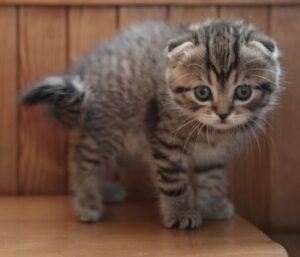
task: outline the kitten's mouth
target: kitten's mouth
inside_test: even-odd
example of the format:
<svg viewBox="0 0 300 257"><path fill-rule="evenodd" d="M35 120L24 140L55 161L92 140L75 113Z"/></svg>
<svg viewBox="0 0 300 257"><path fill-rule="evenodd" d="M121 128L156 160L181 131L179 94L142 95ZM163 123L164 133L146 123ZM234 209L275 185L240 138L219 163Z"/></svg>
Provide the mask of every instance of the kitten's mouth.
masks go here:
<svg viewBox="0 0 300 257"><path fill-rule="evenodd" d="M229 120L221 121L209 122L201 120L198 120L209 130L213 130L221 132L225 132L234 130L235 132L236 128L238 130L242 130L246 129L250 126L254 126L256 121L256 119L252 119L242 123L234 123Z"/></svg>
<svg viewBox="0 0 300 257"><path fill-rule="evenodd" d="M208 126L218 131L223 132L229 131L237 129L243 131L243 130L247 130L250 126L251 127L255 126L256 122L256 119L253 119L241 124L235 124L228 122L219 122Z"/></svg>
<svg viewBox="0 0 300 257"><path fill-rule="evenodd" d="M227 123L221 122L223 123L219 122L221 123L209 124L205 124L205 127L210 130L216 130L214 131L224 132L228 131L234 127L235 127L235 126L227 122Z"/></svg>
<svg viewBox="0 0 300 257"><path fill-rule="evenodd" d="M219 122L214 124L213 123L212 127L218 130L225 130L230 129L234 126L233 125L227 122Z"/></svg>

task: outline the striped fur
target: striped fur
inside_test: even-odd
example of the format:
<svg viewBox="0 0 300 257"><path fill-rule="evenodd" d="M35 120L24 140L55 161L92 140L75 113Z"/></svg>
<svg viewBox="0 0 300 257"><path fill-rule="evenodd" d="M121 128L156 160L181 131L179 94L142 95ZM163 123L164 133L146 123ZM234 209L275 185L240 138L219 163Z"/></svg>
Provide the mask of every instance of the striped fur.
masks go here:
<svg viewBox="0 0 300 257"><path fill-rule="evenodd" d="M38 103L45 102L52 107L52 111L56 118L60 121L65 125L69 127L74 127L78 126L79 122L80 113L81 105L83 100L84 94L78 77L62 76L64 77L50 77L24 91L21 96L20 99L23 104L30 106Z"/></svg>
<svg viewBox="0 0 300 257"><path fill-rule="evenodd" d="M250 134L260 128L265 114L274 103L279 91L280 66L278 60L278 51L273 40L257 29L240 21L211 20L190 26L151 22L126 28L108 42L104 43L87 56L64 77L54 80L46 80L26 93L23 99L26 104L33 104L44 101L52 106L60 120L71 120L70 124L79 128L81 133L75 148L74 158L77 167L72 179L75 208L81 220L87 222L96 222L101 218L103 207L102 201L114 202L124 200L125 191L118 185L106 179L106 172L129 158L144 158L153 171L153 179L156 186L164 225L171 228L176 227L182 229L199 227L203 218L212 219L228 219L234 212L233 206L225 196L226 190L225 168L232 155L248 140ZM239 93L251 92L249 99L241 101L236 91L238 86L243 86ZM77 85L72 79L66 84L66 78L77 78ZM188 170L194 171L192 182ZM205 98L205 92L209 92L209 97Z"/></svg>

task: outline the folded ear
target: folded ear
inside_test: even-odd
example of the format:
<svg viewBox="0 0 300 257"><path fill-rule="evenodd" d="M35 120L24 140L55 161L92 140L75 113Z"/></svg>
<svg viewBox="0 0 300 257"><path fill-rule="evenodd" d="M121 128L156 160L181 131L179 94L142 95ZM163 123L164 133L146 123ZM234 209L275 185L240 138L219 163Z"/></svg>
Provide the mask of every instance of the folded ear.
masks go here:
<svg viewBox="0 0 300 257"><path fill-rule="evenodd" d="M168 53L167 55L170 61L171 60L177 60L177 61L187 55L190 49L192 49L193 46L198 45L199 45L199 39L197 34L195 33L197 32L192 32L187 34L186 34L178 38L172 39L174 40L169 41L167 49Z"/></svg>
<svg viewBox="0 0 300 257"><path fill-rule="evenodd" d="M276 59L280 56L279 51L274 40L265 35L261 32L256 32L258 33L253 33L252 36L249 41L249 45L252 45L258 48L267 54L272 56L272 57Z"/></svg>
<svg viewBox="0 0 300 257"><path fill-rule="evenodd" d="M193 43L189 41L182 43L175 47L170 51L168 53L168 55L167 55L169 59L177 59L182 58L182 57L187 55L188 51L189 50L193 47Z"/></svg>

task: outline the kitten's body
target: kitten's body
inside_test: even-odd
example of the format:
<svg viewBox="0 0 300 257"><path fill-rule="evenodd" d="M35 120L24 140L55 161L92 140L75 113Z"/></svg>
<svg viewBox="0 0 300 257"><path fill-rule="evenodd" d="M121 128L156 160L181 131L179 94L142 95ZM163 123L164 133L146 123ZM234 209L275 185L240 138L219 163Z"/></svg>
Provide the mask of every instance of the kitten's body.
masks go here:
<svg viewBox="0 0 300 257"><path fill-rule="evenodd" d="M225 166L232 155L249 136L248 127L254 125L249 121L239 131L235 128L224 130L215 128L197 120L194 116L201 108L191 100L189 84L194 78L184 82L185 78L196 72L194 71L180 73L189 65L180 66L182 62L181 57L193 42L198 47L199 41L208 36L203 34L209 32L212 39L220 37L216 43L212 40L203 41L207 49L210 47L216 50L208 55L211 63L207 64L207 59L200 62L197 58L204 58L199 45L199 52L189 56L189 63L199 66L199 72L205 68L200 65L214 66L214 72L222 74L220 80L224 81L223 76L228 80L231 70L239 70L234 65L238 58L235 54L237 44L243 41L239 38L248 36L245 26L240 23L215 23L215 27L220 26L216 31L202 30L194 26L195 31L200 30L196 37L189 27L169 25L162 23L148 23L126 29L110 41L103 44L88 56L64 79L50 78L25 95L25 101L30 104L45 99L55 107L55 113L63 122L80 128L81 135L75 149L75 160L77 164L77 170L73 180L73 187L76 210L82 221L93 222L98 221L102 213L102 190L106 201L117 201L124 197L124 192L115 184L105 178L106 171L118 164L119 159L126 159L128 154L137 158L143 157L152 169L156 187L160 197L163 220L166 227L194 228L199 226L202 218L222 219L230 217L233 212L233 206L225 197L226 187ZM58 84L62 86L58 97L49 97L51 91ZM188 169L195 170L193 180L195 186L193 190L188 175ZM214 57L214 52L219 56L224 54L221 62ZM170 39L179 38L169 44L168 55L166 48ZM46 85L47 94L43 94L41 90ZM263 116L262 110L255 118ZM209 81L215 78L209 74ZM228 71L228 77L224 75Z"/></svg>

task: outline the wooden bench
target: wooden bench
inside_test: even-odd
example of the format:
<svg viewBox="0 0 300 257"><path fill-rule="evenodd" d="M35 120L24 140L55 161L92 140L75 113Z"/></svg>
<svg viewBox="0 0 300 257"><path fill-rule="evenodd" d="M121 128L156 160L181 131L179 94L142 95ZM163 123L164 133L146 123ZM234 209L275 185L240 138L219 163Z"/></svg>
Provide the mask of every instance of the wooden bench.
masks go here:
<svg viewBox="0 0 300 257"><path fill-rule="evenodd" d="M190 231L171 230L163 227L159 220L156 207L154 203L142 201L130 201L120 204L107 206L105 214L101 223L91 225L80 223L73 213L69 198L65 197L1 197L0 202L0 257L95 257L168 257L201 256L210 257L228 256L257 257L274 256L283 257L287 255L283 247L272 241L258 229L237 215L229 221L211 222L204 222L202 229Z"/></svg>

